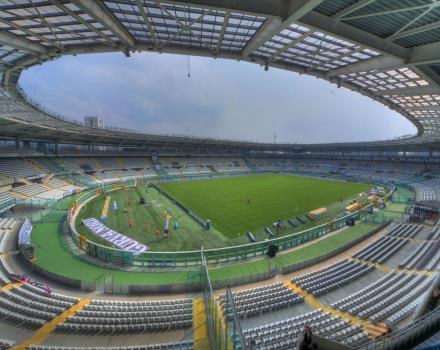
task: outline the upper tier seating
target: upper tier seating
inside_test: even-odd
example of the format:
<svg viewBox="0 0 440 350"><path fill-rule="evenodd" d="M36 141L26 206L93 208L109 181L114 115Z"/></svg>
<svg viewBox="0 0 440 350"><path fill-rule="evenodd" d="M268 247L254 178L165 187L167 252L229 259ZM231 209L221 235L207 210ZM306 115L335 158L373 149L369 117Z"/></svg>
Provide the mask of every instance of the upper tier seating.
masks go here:
<svg viewBox="0 0 440 350"><path fill-rule="evenodd" d="M41 193L48 191L48 188L44 186L39 184L34 183L32 184L25 185L17 187L16 187L12 189L14 192L18 193L27 197L33 197Z"/></svg>
<svg viewBox="0 0 440 350"><path fill-rule="evenodd" d="M20 197L16 194L12 193L8 191L4 192L0 192L0 204L8 201L14 199L18 198Z"/></svg>
<svg viewBox="0 0 440 350"><path fill-rule="evenodd" d="M43 172L37 168L21 159L0 159L0 173L4 176L10 177L15 179L43 177L47 176L47 172Z"/></svg>
<svg viewBox="0 0 440 350"><path fill-rule="evenodd" d="M37 194L36 193L35 198L37 198L52 200L59 200L63 198L66 194L66 192L62 190L58 189L54 189L52 190L48 190L42 193Z"/></svg>

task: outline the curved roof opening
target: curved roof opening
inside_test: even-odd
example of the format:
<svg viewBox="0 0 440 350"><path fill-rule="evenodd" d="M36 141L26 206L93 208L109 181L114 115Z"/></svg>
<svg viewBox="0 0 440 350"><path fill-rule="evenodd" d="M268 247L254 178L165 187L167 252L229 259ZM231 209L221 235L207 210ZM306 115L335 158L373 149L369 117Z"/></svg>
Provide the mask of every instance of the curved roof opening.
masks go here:
<svg viewBox="0 0 440 350"><path fill-rule="evenodd" d="M307 143L362 141L371 141L389 139L417 133L416 128L400 114L369 98L317 78L272 68L267 73L259 65L227 60L163 54L137 53L128 59L119 53L110 53L95 55L67 56L24 71L21 78L21 84L27 93L38 101L61 114L81 120L88 115L96 115L102 117L107 125L126 128L149 133L161 133L270 142Z"/></svg>

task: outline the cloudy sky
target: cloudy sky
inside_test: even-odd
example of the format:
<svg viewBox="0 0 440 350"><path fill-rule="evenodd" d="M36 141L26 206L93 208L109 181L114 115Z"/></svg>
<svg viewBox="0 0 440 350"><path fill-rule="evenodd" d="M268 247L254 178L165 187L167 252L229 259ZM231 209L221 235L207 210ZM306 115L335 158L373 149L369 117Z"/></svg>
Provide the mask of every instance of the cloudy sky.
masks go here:
<svg viewBox="0 0 440 350"><path fill-rule="evenodd" d="M258 65L241 62L191 57L191 77L188 78L188 57L184 56L149 53L136 54L129 58L119 53L113 53L62 58L28 70L22 75L21 84L31 96L51 109L67 116L81 120L87 115L97 115L104 118L106 125L129 128L147 132L228 138L272 142L276 131L278 142L288 142L299 143L387 139L417 132L415 128L403 117L379 104L343 88L339 89L325 81L294 73L273 69L266 72Z"/></svg>

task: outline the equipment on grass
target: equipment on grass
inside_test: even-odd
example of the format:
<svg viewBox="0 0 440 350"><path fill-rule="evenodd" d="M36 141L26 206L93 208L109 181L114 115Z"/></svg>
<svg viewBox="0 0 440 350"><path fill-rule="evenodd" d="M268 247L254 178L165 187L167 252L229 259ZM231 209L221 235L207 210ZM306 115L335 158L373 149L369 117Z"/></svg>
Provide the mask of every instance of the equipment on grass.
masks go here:
<svg viewBox="0 0 440 350"><path fill-rule="evenodd" d="M264 229L267 234L271 237L275 236L274 235L272 231L267 227L264 228L266 229Z"/></svg>
<svg viewBox="0 0 440 350"><path fill-rule="evenodd" d="M298 216L297 215L296 219L303 224L306 222L301 218Z"/></svg>
<svg viewBox="0 0 440 350"><path fill-rule="evenodd" d="M272 258L275 257L278 251L278 247L275 245L274 244L270 244L268 248L267 255Z"/></svg>
<svg viewBox="0 0 440 350"><path fill-rule="evenodd" d="M256 242L256 239L252 233L253 232L248 231L247 234L248 239L252 242Z"/></svg>
<svg viewBox="0 0 440 350"><path fill-rule="evenodd" d="M138 204L142 205L146 204L145 198L144 197L140 197L140 203Z"/></svg>
<svg viewBox="0 0 440 350"><path fill-rule="evenodd" d="M356 202L353 202L355 203L351 204L345 208L345 210L353 213L354 212L360 209L361 209L361 207L360 203Z"/></svg>
<svg viewBox="0 0 440 350"><path fill-rule="evenodd" d="M328 209L324 207L322 207L317 209L316 209L309 212L307 216L312 222L316 217L317 217L322 215L328 212Z"/></svg>
<svg viewBox="0 0 440 350"><path fill-rule="evenodd" d="M294 227L298 227L292 220L288 219L287 221L290 225Z"/></svg>

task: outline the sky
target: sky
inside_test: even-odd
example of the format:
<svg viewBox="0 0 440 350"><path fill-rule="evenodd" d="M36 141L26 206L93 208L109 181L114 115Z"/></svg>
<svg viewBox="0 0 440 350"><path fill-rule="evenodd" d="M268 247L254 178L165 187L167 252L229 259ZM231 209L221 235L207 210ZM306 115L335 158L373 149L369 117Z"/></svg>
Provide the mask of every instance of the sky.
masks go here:
<svg viewBox="0 0 440 350"><path fill-rule="evenodd" d="M22 75L20 83L29 95L51 109L68 117L83 120L84 116L101 116L107 126L128 128L148 133L162 133L268 142L273 142L276 132L276 142L301 143L381 140L416 133L416 128L401 115L368 98L344 88L338 88L325 80L272 68L265 72L263 68L255 64L219 59L190 57L190 77L188 77L189 58L185 56L153 53L137 53L128 58L120 53L109 53L64 57L27 70Z"/></svg>

